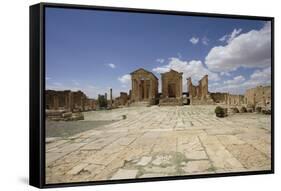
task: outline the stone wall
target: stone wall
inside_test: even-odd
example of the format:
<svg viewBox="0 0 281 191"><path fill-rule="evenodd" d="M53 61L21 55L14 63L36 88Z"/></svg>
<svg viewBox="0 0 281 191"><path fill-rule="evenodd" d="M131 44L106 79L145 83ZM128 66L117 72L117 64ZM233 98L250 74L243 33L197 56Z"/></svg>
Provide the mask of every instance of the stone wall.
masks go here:
<svg viewBox="0 0 281 191"><path fill-rule="evenodd" d="M189 96L190 104L214 104L214 100L211 97L208 91L208 75L205 75L200 81L199 79L198 86L193 85L191 77L187 78L187 83Z"/></svg>
<svg viewBox="0 0 281 191"><path fill-rule="evenodd" d="M50 90L46 90L45 93L45 105L47 110L56 110L77 111L81 111L94 110L96 107L96 101L91 99L88 99L86 95L81 91L71 92L73 91L68 90L62 91Z"/></svg>
<svg viewBox="0 0 281 191"><path fill-rule="evenodd" d="M128 94L125 92L120 92L120 96L114 99L113 106L113 108L116 108L122 106L126 106L128 104L129 98Z"/></svg>
<svg viewBox="0 0 281 191"><path fill-rule="evenodd" d="M242 95L236 95L228 94L227 97L227 104L233 106L239 106L244 104L244 96Z"/></svg>
<svg viewBox="0 0 281 191"><path fill-rule="evenodd" d="M227 103L227 99L228 93L225 93L218 92L214 93L210 93L211 98L213 99L215 103L225 104Z"/></svg>
<svg viewBox="0 0 281 191"><path fill-rule="evenodd" d="M245 104L254 106L255 107L259 106L262 107L271 107L271 86L258 86L258 87L250 89L247 90L245 94L245 99L244 97Z"/></svg>

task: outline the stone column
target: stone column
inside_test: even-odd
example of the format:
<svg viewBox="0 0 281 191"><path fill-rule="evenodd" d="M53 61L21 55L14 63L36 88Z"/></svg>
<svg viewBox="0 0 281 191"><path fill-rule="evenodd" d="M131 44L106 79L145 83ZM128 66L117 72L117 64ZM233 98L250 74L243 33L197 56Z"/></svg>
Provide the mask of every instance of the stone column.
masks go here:
<svg viewBox="0 0 281 191"><path fill-rule="evenodd" d="M135 81L132 76L131 83L132 81L131 95L130 99L133 100L134 100L135 92L134 94L135 88Z"/></svg>
<svg viewBox="0 0 281 191"><path fill-rule="evenodd" d="M178 83L180 87L179 88L179 96L181 99L182 95L182 84L183 86L182 81L182 77L179 78L179 83Z"/></svg>
<svg viewBox="0 0 281 191"><path fill-rule="evenodd" d="M110 108L112 108L112 88L110 88Z"/></svg>
<svg viewBox="0 0 281 191"><path fill-rule="evenodd" d="M140 94L139 90L140 92L139 87L140 83L139 85L139 80L136 79L135 82L135 94L134 92L135 96L135 100L138 101L139 101L139 92Z"/></svg>
<svg viewBox="0 0 281 191"><path fill-rule="evenodd" d="M144 80L143 83L143 92L144 90L143 94L144 96L143 95L144 99L147 99L148 98L147 85L147 80Z"/></svg>
<svg viewBox="0 0 281 191"><path fill-rule="evenodd" d="M54 95L53 97L54 105L54 109L57 110L59 106L59 100L57 95Z"/></svg>
<svg viewBox="0 0 281 191"><path fill-rule="evenodd" d="M151 78L149 81L150 86L149 90L150 88L149 93L149 99L150 99L154 97L153 84Z"/></svg>
<svg viewBox="0 0 281 191"><path fill-rule="evenodd" d="M73 92L70 92L69 95L69 107L70 111L73 111Z"/></svg>

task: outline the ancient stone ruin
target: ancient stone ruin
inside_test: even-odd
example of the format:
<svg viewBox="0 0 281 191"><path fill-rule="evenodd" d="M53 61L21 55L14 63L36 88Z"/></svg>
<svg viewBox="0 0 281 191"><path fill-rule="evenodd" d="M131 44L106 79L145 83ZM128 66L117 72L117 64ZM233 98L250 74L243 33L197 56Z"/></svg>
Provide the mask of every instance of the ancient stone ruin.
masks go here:
<svg viewBox="0 0 281 191"><path fill-rule="evenodd" d="M246 91L244 101L245 99L245 104L249 107L253 107L255 108L259 107L262 109L268 110L270 109L271 111L271 86L257 86L257 87L249 89Z"/></svg>
<svg viewBox="0 0 281 191"><path fill-rule="evenodd" d="M174 70L170 70L169 72L163 73L161 74L162 88L162 94L160 97L159 105L181 105L183 104L182 93L182 86L183 88L182 79L182 74L184 73L180 73Z"/></svg>
<svg viewBox="0 0 281 191"><path fill-rule="evenodd" d="M129 98L128 94L125 92L120 92L120 96L115 98L113 104L112 108L116 108L122 106L120 107L124 106L128 106Z"/></svg>
<svg viewBox="0 0 281 191"><path fill-rule="evenodd" d="M60 120L68 121L71 120L80 120L84 119L84 118L81 112L84 111L88 111L96 109L96 100L87 98L87 97L82 91L78 91L74 92L69 90L61 91L50 90L46 90L45 92L46 114L47 119L59 121Z"/></svg>
<svg viewBox="0 0 281 191"><path fill-rule="evenodd" d="M87 98L87 97L82 91L78 91L74 92L69 90L61 91L50 90L46 90L45 93L46 109L51 110L65 110L73 112L81 111L85 111L92 110L96 108L96 100Z"/></svg>
<svg viewBox="0 0 281 191"><path fill-rule="evenodd" d="M210 93L211 98L213 99L215 103L224 104L235 106L236 105L240 105L244 104L244 95L234 95L227 93L215 92L217 93Z"/></svg>
<svg viewBox="0 0 281 191"><path fill-rule="evenodd" d="M192 83L191 77L187 78L187 83L189 95L190 104L192 105L205 104L214 104L214 101L212 100L208 91L208 75L205 75L199 82L198 86L194 86Z"/></svg>
<svg viewBox="0 0 281 191"><path fill-rule="evenodd" d="M143 102L140 104L148 105L152 105L156 103L156 100L158 96L158 79L153 73L146 70L142 68L139 69L131 73L132 87L131 100L132 104L140 102Z"/></svg>
<svg viewBox="0 0 281 191"><path fill-rule="evenodd" d="M183 73L173 70L161 74L161 93L158 92L158 78L153 73L142 68L140 68L131 73L131 80L132 86L128 93L126 92L120 92L120 96L113 98L111 88L109 99L107 93L103 94L99 94L97 100L88 98L82 91L75 91L75 92L68 90L62 91L46 90L45 95L47 116L51 118L59 119L59 116L65 120L73 119L70 113L74 113L94 110L99 109L111 109L128 106L144 106L157 105L161 106L192 105L224 105L234 112L246 110L250 112L255 111L258 106L258 110L271 111L271 86L259 86L254 88L248 89L244 95L234 95L227 92L209 92L208 87L208 75L203 76L202 80L199 80L198 85L193 85L191 77L187 78L187 92L183 92L183 83L182 79ZM61 114L57 114L59 110ZM77 117L80 119L83 117Z"/></svg>

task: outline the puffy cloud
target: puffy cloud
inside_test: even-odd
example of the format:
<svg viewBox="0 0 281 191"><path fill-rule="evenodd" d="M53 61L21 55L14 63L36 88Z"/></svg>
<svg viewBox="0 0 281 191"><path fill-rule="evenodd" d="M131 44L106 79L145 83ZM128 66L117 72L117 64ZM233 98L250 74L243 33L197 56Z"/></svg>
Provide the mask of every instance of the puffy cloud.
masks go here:
<svg viewBox="0 0 281 191"><path fill-rule="evenodd" d="M118 79L121 83L126 84L130 83L131 79L131 75L127 74L124 75L120 77L118 77Z"/></svg>
<svg viewBox="0 0 281 191"><path fill-rule="evenodd" d="M230 34L225 35L218 40L221 41L223 42L225 41L228 43L229 43L238 35L239 35L242 31L241 27L240 29L234 29L232 33Z"/></svg>
<svg viewBox="0 0 281 191"><path fill-rule="evenodd" d="M243 84L245 85L243 86L252 87L259 85L266 85L271 84L271 67L266 68L261 70L258 70L254 71L252 75L251 75L249 80Z"/></svg>
<svg viewBox="0 0 281 191"><path fill-rule="evenodd" d="M209 40L206 36L204 37L203 37L201 41L202 41L202 44L207 45L209 44Z"/></svg>
<svg viewBox="0 0 281 191"><path fill-rule="evenodd" d="M267 68L260 70L255 70L250 76L248 80L247 80L242 76L237 76L230 80L225 81L221 83L214 83L209 85L211 91L214 92L227 92L235 94L244 94L247 89L253 88L260 85L270 85L271 83L271 67L267 67Z"/></svg>
<svg viewBox="0 0 281 191"><path fill-rule="evenodd" d="M193 37L189 40L192 44L197 44L199 42L199 38Z"/></svg>
<svg viewBox="0 0 281 191"><path fill-rule="evenodd" d="M114 69L115 67L116 69L116 65L112 63L109 63L108 65L109 67Z"/></svg>
<svg viewBox="0 0 281 191"><path fill-rule="evenodd" d="M223 76L230 76L232 75L228 72L220 72L220 75Z"/></svg>
<svg viewBox="0 0 281 191"><path fill-rule="evenodd" d="M159 58L155 60L157 61L155 62L164 63L165 60L161 58Z"/></svg>
<svg viewBox="0 0 281 191"><path fill-rule="evenodd" d="M245 78L241 75L235 77L231 80L224 81L224 84L232 85L236 84L234 85L239 84L240 84L245 81Z"/></svg>
<svg viewBox="0 0 281 191"><path fill-rule="evenodd" d="M190 62L182 60L178 58L170 58L168 64L152 69L153 72L162 73L169 71L171 69L175 70L179 72L183 72L183 82L186 83L186 80L184 80L188 77L192 77L192 79L195 83L196 82L202 78L203 76L207 74L209 76L209 80L214 81L216 81L220 79L218 74L215 73L210 71L205 67L201 61L192 60Z"/></svg>
<svg viewBox="0 0 281 191"><path fill-rule="evenodd" d="M252 30L246 33L241 34L237 36L239 30L232 32L232 36L234 36L228 44L224 46L217 46L213 47L205 58L205 62L209 69L213 71L220 72L226 72L233 71L240 67L251 68L262 68L270 66L271 60L271 27L270 22L267 22L262 29L258 30Z"/></svg>

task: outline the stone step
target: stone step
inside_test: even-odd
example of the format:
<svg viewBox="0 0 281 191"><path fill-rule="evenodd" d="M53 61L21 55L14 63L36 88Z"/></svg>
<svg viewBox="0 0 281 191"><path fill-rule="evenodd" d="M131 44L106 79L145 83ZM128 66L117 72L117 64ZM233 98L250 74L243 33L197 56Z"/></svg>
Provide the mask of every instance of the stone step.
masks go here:
<svg viewBox="0 0 281 191"><path fill-rule="evenodd" d="M149 106L150 105L149 101L136 101L138 102L133 102L129 105L132 107L136 107Z"/></svg>
<svg viewBox="0 0 281 191"><path fill-rule="evenodd" d="M160 99L159 105L162 106L166 106L179 105L183 105L183 101L182 99L174 98L164 98Z"/></svg>

